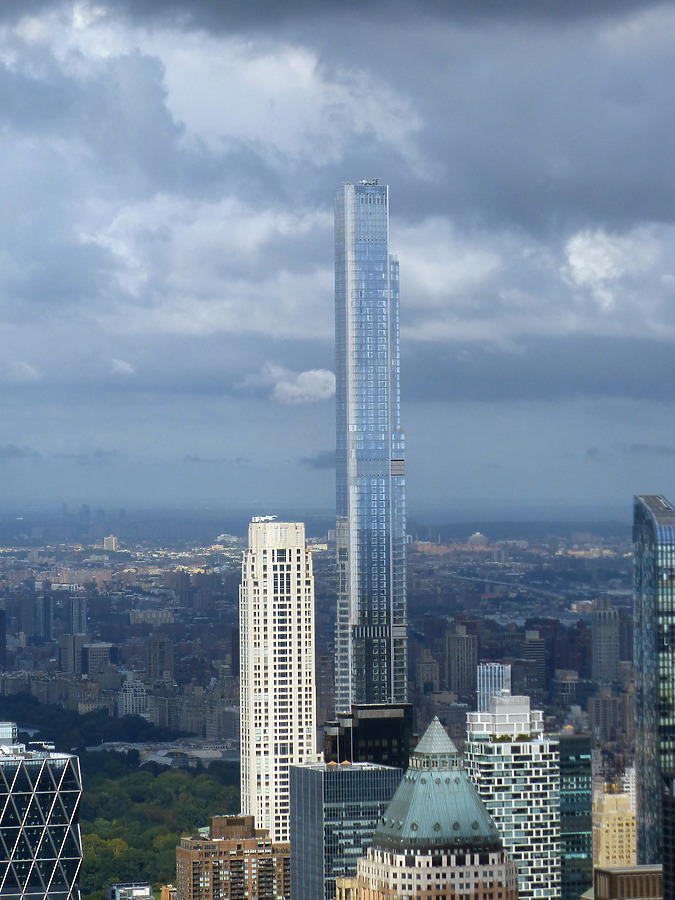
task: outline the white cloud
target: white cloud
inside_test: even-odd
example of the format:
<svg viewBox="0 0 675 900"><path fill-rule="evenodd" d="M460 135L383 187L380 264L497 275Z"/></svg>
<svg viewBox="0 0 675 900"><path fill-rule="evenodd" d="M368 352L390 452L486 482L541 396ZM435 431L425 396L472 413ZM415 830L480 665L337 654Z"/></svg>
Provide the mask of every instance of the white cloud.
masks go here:
<svg viewBox="0 0 675 900"><path fill-rule="evenodd" d="M317 52L299 44L211 37L200 34L162 34L146 44L147 51L159 54L166 68L167 105L176 120L185 125L188 140L200 140L219 152L245 142L279 165L301 165L303 160L315 160L318 153L326 161L339 159L347 143L356 135L380 141L410 159L415 156L412 140L421 123L409 101L368 72L357 68L328 71L319 65Z"/></svg>
<svg viewBox="0 0 675 900"><path fill-rule="evenodd" d="M455 306L470 306L472 294L495 277L502 265L501 254L497 248L486 243L484 235L476 241L467 235L460 234L449 219L434 216L414 225L392 223L391 247L395 251L399 249L403 256L403 272L408 298L406 302L417 308L431 308L447 305L449 300Z"/></svg>
<svg viewBox="0 0 675 900"><path fill-rule="evenodd" d="M18 361L10 364L10 379L17 383L29 383L41 381L44 375L41 370L32 364L24 361Z"/></svg>
<svg viewBox="0 0 675 900"><path fill-rule="evenodd" d="M93 310L90 314L106 327L122 333L144 332L204 335L222 332L284 336L331 337L332 328L331 216L320 210L255 209L231 196L212 202L159 194L151 200L127 205L108 226L91 232L82 239L111 251L117 264L115 277L119 291L114 302ZM322 232L325 236L325 266L307 266L301 247L313 243Z"/></svg>
<svg viewBox="0 0 675 900"><path fill-rule="evenodd" d="M111 361L111 369L114 374L126 376L131 376L136 374L136 369L132 364L125 360L117 358L113 358Z"/></svg>
<svg viewBox="0 0 675 900"><path fill-rule="evenodd" d="M333 372L321 369L314 369L301 372L296 372L273 362L268 362L259 373L247 377L242 384L242 388L272 387L271 396L280 403L285 405L308 404L330 399L335 394L335 377Z"/></svg>
<svg viewBox="0 0 675 900"><path fill-rule="evenodd" d="M637 228L625 235L609 234L600 230L578 232L568 240L565 249L567 260L566 274L574 285L588 289L603 310L611 310L617 299L615 287L625 275L648 272L656 263L658 255L658 245L652 233L644 228Z"/></svg>

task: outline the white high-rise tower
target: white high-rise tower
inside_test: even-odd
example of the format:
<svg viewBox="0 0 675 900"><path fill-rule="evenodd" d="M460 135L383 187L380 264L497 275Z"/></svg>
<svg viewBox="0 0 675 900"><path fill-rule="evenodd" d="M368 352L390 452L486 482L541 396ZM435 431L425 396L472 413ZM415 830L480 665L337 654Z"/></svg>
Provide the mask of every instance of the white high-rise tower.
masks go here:
<svg viewBox="0 0 675 900"><path fill-rule="evenodd" d="M317 761L315 750L314 582L311 554L306 548L304 524L275 522L273 517L255 517L249 527L249 546L243 557L240 608L241 791L241 810L243 815L254 815L257 828L269 829L273 842L287 842L289 838L289 765Z"/></svg>
<svg viewBox="0 0 675 900"><path fill-rule="evenodd" d="M469 712L467 716L467 740L465 744L465 764L469 774L498 828L506 851L519 864L519 898L550 900L561 900L560 802L560 770L558 742L543 736L543 712L531 709L529 696L495 696L491 697L488 711Z"/></svg>

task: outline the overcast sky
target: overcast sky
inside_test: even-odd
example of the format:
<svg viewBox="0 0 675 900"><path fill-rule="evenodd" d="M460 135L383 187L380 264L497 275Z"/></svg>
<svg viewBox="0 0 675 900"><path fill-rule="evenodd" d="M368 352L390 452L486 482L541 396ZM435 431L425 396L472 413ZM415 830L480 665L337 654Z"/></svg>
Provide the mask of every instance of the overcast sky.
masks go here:
<svg viewBox="0 0 675 900"><path fill-rule="evenodd" d="M401 259L403 417L408 439L408 504L413 515L432 507L460 511L573 508L629 510L632 493L657 492L675 497L675 4L641 0L444 0L413 3L138 0L111 3L2 0L0 11L0 465L3 503L206 504L270 510L334 505L332 192L340 182L376 177L390 185L392 251Z"/></svg>

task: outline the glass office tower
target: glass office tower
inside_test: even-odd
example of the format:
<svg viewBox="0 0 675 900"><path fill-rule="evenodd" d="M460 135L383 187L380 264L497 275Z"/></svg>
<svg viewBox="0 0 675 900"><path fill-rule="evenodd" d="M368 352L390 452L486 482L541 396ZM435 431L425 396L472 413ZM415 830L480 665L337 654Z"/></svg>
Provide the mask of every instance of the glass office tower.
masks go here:
<svg viewBox="0 0 675 900"><path fill-rule="evenodd" d="M576 900L593 885L592 799L591 738L589 734L577 734L565 729L558 737L560 772L560 823L561 845L561 900Z"/></svg>
<svg viewBox="0 0 675 900"><path fill-rule="evenodd" d="M336 632L335 712L348 712L352 703L402 703L407 695L404 436L400 424L398 259L388 253L388 188L374 180L340 186L335 196L336 398L336 466L338 597Z"/></svg>
<svg viewBox="0 0 675 900"><path fill-rule="evenodd" d="M291 900L335 900L337 877L355 877L358 858L365 854L377 827L403 776L402 769L361 762L340 765L322 763L290 766L290 790Z"/></svg>
<svg viewBox="0 0 675 900"><path fill-rule="evenodd" d="M662 823L664 787L671 783L675 775L675 509L663 496L643 495L634 498L633 542L634 546L634 660L636 691L636 756L638 863L645 864L661 863L663 850L663 830ZM665 873L667 862L664 858L664 896L666 896ZM666 803L666 814L670 812L671 804Z"/></svg>

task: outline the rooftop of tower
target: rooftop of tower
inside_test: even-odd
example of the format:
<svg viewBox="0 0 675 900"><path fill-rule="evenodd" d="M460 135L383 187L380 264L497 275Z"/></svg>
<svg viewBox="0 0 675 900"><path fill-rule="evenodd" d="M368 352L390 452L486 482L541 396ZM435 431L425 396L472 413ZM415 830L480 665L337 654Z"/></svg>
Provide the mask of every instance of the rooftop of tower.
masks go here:
<svg viewBox="0 0 675 900"><path fill-rule="evenodd" d="M457 750L438 719L434 718L411 757L410 766L375 832L373 847L384 850L473 851L500 849L502 845L496 826L459 760Z"/></svg>
<svg viewBox="0 0 675 900"><path fill-rule="evenodd" d="M634 498L648 508L660 524L675 524L675 509L666 498L661 495L640 495Z"/></svg>
<svg viewBox="0 0 675 900"><path fill-rule="evenodd" d="M659 539L672 541L675 540L675 509L669 501L662 495L639 495L634 498L634 505L636 510L642 508L647 511L652 520L657 530L657 535Z"/></svg>

